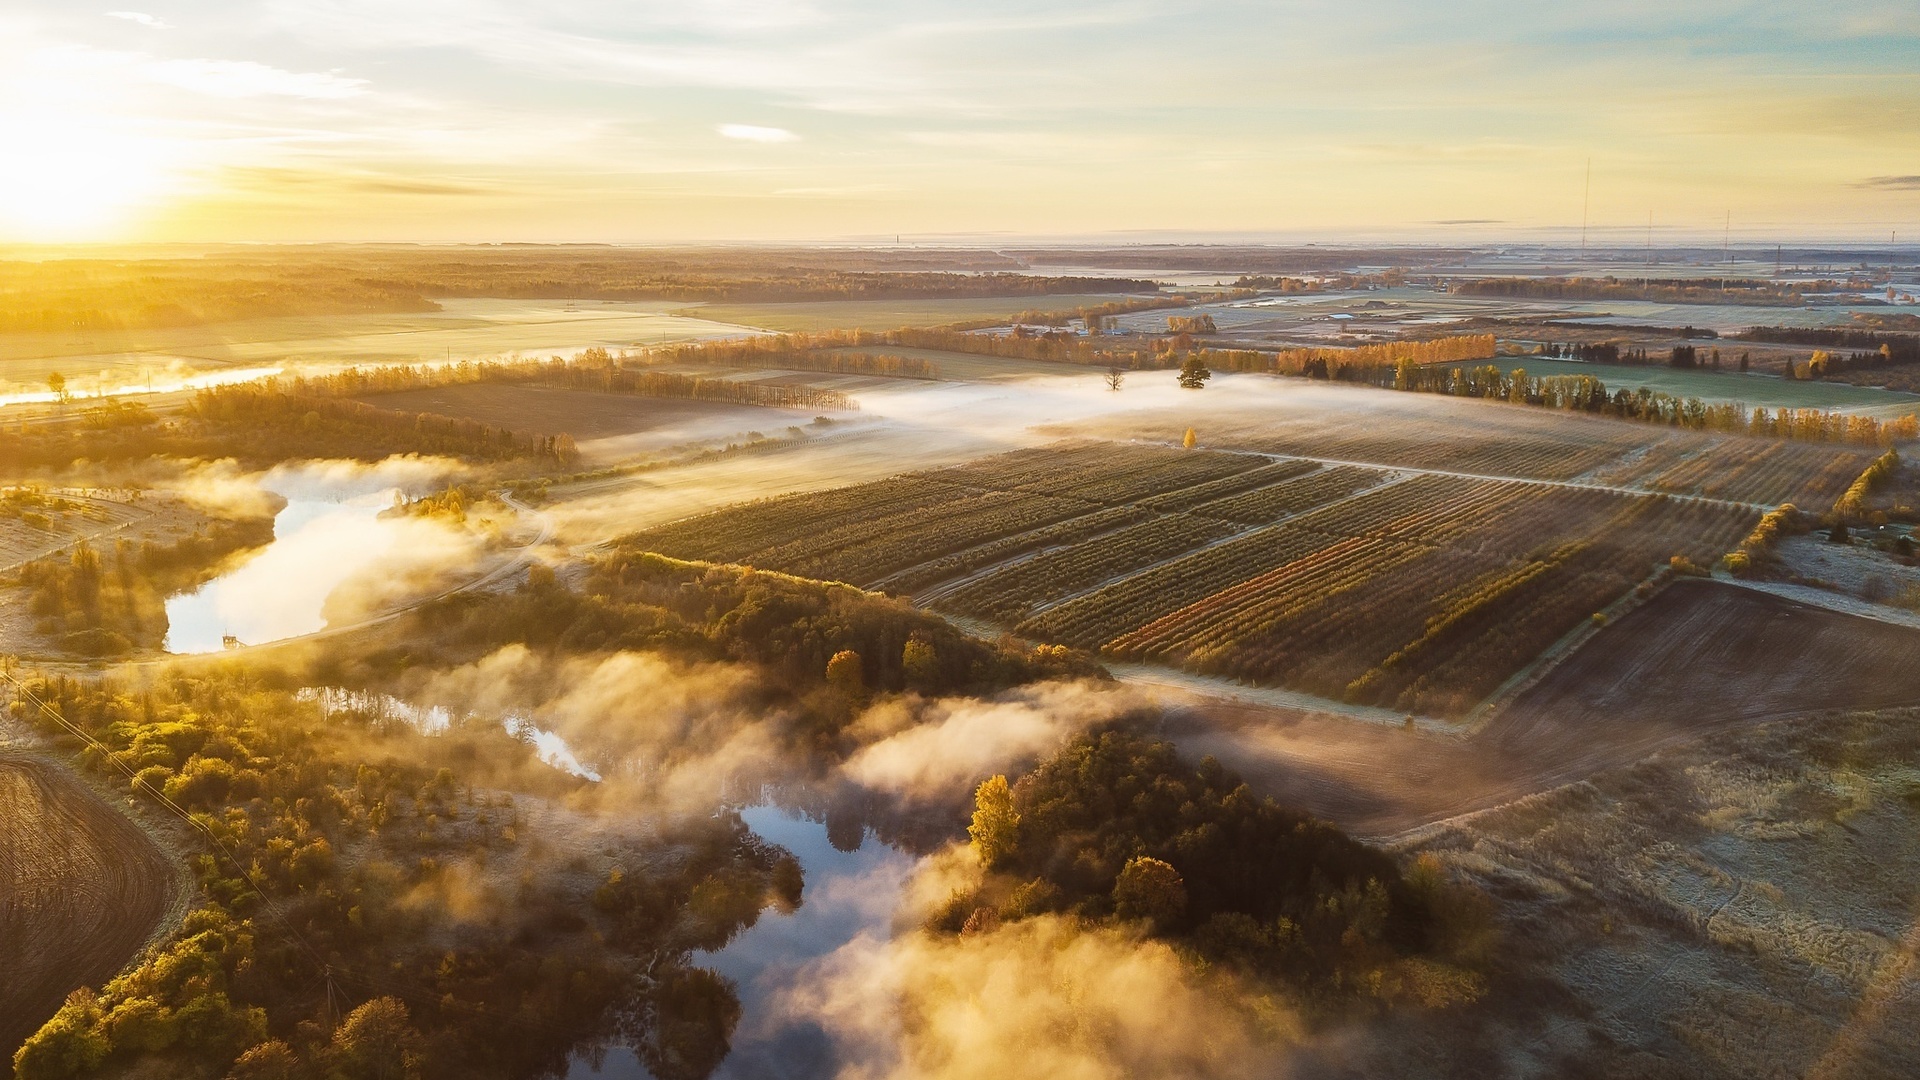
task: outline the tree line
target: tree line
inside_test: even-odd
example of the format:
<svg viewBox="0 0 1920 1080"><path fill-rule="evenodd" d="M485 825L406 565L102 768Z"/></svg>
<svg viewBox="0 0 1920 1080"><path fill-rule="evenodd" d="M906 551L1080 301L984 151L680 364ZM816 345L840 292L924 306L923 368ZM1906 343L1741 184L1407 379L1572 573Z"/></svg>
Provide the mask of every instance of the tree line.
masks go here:
<svg viewBox="0 0 1920 1080"><path fill-rule="evenodd" d="M1649 300L1671 303L1735 303L1751 306L1797 307L1804 304L1806 292L1832 291L1842 283L1828 281L1789 283L1733 278L1670 279L1634 281L1610 276L1603 278L1565 277L1541 278L1502 277L1461 281L1450 285L1450 291L1461 295L1566 300Z"/></svg>
<svg viewBox="0 0 1920 1080"><path fill-rule="evenodd" d="M503 383L808 410L856 410L858 404L844 392L804 386L790 386L703 377L647 369L628 354L615 355L600 347L585 350L570 361L557 356L549 359L463 360L447 365L405 365L347 369L338 372L278 377L241 387L267 386L284 390L289 396L308 398L362 397L420 389L483 383Z"/></svg>
<svg viewBox="0 0 1920 1080"><path fill-rule="evenodd" d="M1749 407L1739 403L1708 403L1696 397L1681 397L1643 387L1609 391L1602 380L1587 375L1535 376L1518 367L1507 373L1490 364L1478 367L1424 366L1404 360L1390 369L1370 368L1355 372L1366 382L1398 390L1483 399L1575 411L1697 430L1764 436L1812 442L1883 445L1920 436L1920 420L1912 414L1884 421L1869 416L1844 414L1833 410Z"/></svg>
<svg viewBox="0 0 1920 1080"><path fill-rule="evenodd" d="M1892 480L1897 475L1901 462L1897 451L1890 448L1863 471L1835 503L1834 512L1841 520L1862 518L1867 514L1869 497Z"/></svg>

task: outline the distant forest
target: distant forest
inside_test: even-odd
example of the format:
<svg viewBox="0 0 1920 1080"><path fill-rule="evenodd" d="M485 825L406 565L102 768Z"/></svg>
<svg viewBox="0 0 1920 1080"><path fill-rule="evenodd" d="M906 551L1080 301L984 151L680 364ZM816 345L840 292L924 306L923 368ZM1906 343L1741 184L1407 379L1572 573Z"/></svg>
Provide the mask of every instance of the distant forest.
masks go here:
<svg viewBox="0 0 1920 1080"><path fill-rule="evenodd" d="M1804 293L1830 291L1840 285L1836 282L1813 282L1783 283L1734 278L1670 279L1654 281L1623 280L1612 276L1604 278L1489 278L1457 282L1450 287L1455 294L1479 296L1568 300L1647 300L1668 303L1735 303L1746 306L1801 306L1804 302Z"/></svg>
<svg viewBox="0 0 1920 1080"><path fill-rule="evenodd" d="M1019 264L990 253L952 253L940 271L930 270L925 256L909 259L898 253L766 251L651 251L593 247L380 248L374 247L211 255L203 258L103 260L0 261L0 332L162 328L262 317L434 311L438 299L471 297L744 302L1155 293L1153 282L1113 278L1037 277L1013 272Z"/></svg>

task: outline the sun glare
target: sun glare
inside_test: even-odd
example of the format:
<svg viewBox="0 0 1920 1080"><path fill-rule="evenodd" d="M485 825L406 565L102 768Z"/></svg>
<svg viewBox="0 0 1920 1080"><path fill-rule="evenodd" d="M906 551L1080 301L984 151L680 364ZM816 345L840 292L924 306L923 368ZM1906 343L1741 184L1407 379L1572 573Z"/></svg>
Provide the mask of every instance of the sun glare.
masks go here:
<svg viewBox="0 0 1920 1080"><path fill-rule="evenodd" d="M48 114L24 115L0 116L0 146L5 146L8 167L0 170L0 212L10 232L34 241L97 240L121 229L135 212L161 199L170 185L162 154L150 139L117 131L86 118Z"/></svg>

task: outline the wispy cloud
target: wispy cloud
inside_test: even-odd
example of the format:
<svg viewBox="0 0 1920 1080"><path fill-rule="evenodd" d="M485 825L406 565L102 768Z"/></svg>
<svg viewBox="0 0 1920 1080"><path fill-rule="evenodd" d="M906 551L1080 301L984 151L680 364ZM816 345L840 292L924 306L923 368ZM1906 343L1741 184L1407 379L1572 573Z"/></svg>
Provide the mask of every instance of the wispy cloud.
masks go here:
<svg viewBox="0 0 1920 1080"><path fill-rule="evenodd" d="M209 96L232 98L272 96L314 99L338 99L356 96L364 92L367 82L329 72L294 72L251 61L204 59L159 60L148 67L148 74L155 81Z"/></svg>
<svg viewBox="0 0 1920 1080"><path fill-rule="evenodd" d="M787 143L799 141L799 136L791 131L783 128L735 123L718 125L717 131L723 138L761 143Z"/></svg>
<svg viewBox="0 0 1920 1080"><path fill-rule="evenodd" d="M132 11L110 11L103 13L108 17L120 19L136 23L154 29L173 29L170 24L159 18L148 13Z"/></svg>
<svg viewBox="0 0 1920 1080"><path fill-rule="evenodd" d="M168 0L163 12L72 10L68 0L9 0L0 21L0 127L21 157L69 164L38 181L59 194L101 161L149 160L138 214L169 205L198 226L243 230L247 237L441 239L669 239L665 233L605 235L609 222L644 222L684 239L983 233L1413 230L1442 237L1579 223L1585 160L1593 157L1592 227L1662 216L1836 225L1878 219L1920 162L1920 28L1896 2L1859 0L1524 6L1516 0L1236 3L1191 9L1139 0L787 0L573 0L541 6L510 0ZM232 171L253 168L334 174L334 182L263 184ZM204 238L185 225L153 225L147 239ZM1543 63L1565 76L1549 85L1529 75Z"/></svg>

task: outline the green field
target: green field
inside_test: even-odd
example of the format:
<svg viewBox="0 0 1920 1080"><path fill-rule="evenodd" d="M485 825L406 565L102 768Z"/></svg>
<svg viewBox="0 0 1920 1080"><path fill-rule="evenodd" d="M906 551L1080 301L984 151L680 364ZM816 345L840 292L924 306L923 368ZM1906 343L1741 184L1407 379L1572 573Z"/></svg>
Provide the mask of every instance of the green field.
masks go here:
<svg viewBox="0 0 1920 1080"><path fill-rule="evenodd" d="M1741 402L1750 406L1835 409L1844 412L1888 416L1920 411L1920 396L1834 382L1791 381L1764 375L1742 375L1736 371L1680 370L1662 366L1632 366L1597 364L1532 357L1499 357L1495 362L1504 370L1520 367L1535 376L1587 375L1601 379L1610 389L1644 387L1681 397L1696 397L1709 402ZM1722 345L1723 364L1737 365L1738 348Z"/></svg>
<svg viewBox="0 0 1920 1080"><path fill-rule="evenodd" d="M787 333L802 333L840 329L865 329L882 330L913 326L934 326L981 319L1008 319L1022 311L1063 311L1127 299L1126 294L1073 294L859 301L826 301L783 303L725 303L697 305L677 309L677 313L713 321Z"/></svg>
<svg viewBox="0 0 1920 1080"><path fill-rule="evenodd" d="M303 361L326 364L402 362L511 354L571 353L591 346L616 348L735 335L740 328L670 313L663 304L463 299L443 301L440 312L286 317L177 328L0 335L0 383L40 384L51 370L64 373L79 389L90 389L104 371L111 381L137 381L146 373L161 374L174 364L197 370Z"/></svg>

